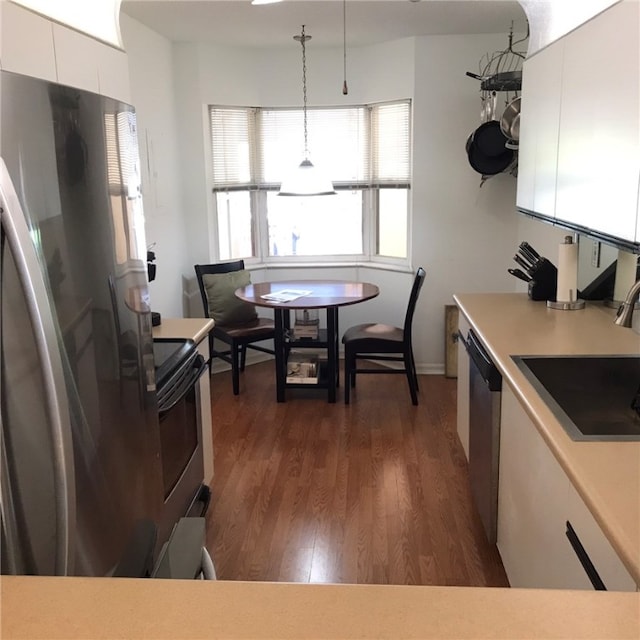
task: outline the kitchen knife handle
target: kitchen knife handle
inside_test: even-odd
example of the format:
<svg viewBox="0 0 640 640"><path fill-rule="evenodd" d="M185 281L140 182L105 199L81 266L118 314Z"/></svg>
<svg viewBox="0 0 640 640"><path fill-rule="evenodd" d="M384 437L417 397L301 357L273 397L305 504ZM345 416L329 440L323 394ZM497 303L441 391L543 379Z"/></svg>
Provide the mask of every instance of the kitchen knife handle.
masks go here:
<svg viewBox="0 0 640 640"><path fill-rule="evenodd" d="M519 269L513 269L509 268L508 271L510 274L526 282L529 282L533 279L527 275Z"/></svg>
<svg viewBox="0 0 640 640"><path fill-rule="evenodd" d="M519 249L520 255L534 266L539 262L539 259L527 248L521 245Z"/></svg>
<svg viewBox="0 0 640 640"><path fill-rule="evenodd" d="M542 256L527 242L525 241L520 244L520 248L524 248L530 252L535 259L540 260Z"/></svg>
<svg viewBox="0 0 640 640"><path fill-rule="evenodd" d="M522 267L530 276L531 274L532 266L525 262L518 254L514 255L514 259L518 265Z"/></svg>

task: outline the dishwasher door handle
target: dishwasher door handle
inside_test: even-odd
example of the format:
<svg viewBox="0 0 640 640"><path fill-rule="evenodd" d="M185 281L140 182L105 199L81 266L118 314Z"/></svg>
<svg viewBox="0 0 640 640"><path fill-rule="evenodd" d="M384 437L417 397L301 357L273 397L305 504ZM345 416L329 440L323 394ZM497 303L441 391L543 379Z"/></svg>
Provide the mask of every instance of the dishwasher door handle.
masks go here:
<svg viewBox="0 0 640 640"><path fill-rule="evenodd" d="M454 341L458 341L462 342L463 345L468 354L469 352L469 344L462 333L459 330L453 334Z"/></svg>
<svg viewBox="0 0 640 640"><path fill-rule="evenodd" d="M465 346L470 358L480 375L487 385L490 391L501 391L502 383L502 377L499 370L492 361L477 337L470 329Z"/></svg>

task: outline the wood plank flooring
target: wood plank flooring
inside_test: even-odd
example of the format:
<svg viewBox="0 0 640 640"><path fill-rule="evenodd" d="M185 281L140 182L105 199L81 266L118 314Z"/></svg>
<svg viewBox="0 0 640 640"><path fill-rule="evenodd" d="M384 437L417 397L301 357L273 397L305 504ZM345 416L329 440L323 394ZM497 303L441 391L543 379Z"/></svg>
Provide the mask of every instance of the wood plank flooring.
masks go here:
<svg viewBox="0 0 640 640"><path fill-rule="evenodd" d="M241 377L241 395L233 397L229 373L217 374L211 377L215 467L211 504L207 516L207 546L215 562L218 579L267 581L480 586L508 586L497 549L489 545L471 500L466 460L455 430L456 381L439 376L420 376L420 406L412 406L404 376L360 376L350 406L343 405L341 389L336 405L326 403L326 393L318 390L287 390L287 403L276 404L272 362L250 366Z"/></svg>

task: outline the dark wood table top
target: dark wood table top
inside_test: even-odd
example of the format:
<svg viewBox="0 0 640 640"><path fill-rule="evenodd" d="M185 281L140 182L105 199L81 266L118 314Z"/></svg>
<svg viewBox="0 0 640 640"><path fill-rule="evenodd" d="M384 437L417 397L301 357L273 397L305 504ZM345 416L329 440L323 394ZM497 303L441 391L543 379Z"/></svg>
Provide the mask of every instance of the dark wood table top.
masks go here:
<svg viewBox="0 0 640 640"><path fill-rule="evenodd" d="M374 284L363 282L312 280L296 280L290 281L255 283L235 290L235 295L240 299L258 306L273 308L300 309L323 308L345 306L362 302L373 298L379 295L379 288ZM277 293L285 290L309 291L310 293L287 302L280 302L264 299L264 295Z"/></svg>

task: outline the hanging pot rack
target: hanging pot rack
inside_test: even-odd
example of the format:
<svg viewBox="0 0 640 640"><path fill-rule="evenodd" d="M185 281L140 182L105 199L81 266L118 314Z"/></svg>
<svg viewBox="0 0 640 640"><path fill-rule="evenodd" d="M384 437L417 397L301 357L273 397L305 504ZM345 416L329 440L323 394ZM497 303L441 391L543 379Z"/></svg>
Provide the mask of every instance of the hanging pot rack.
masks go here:
<svg viewBox="0 0 640 640"><path fill-rule="evenodd" d="M516 51L513 47L526 40L529 36L527 26L527 34L521 39L515 42L513 40L513 22L508 37L508 46L505 50L497 51L491 54L487 54L479 61L479 73L466 72L466 75L480 81L480 90L488 92L516 92L521 90L522 80L522 63L525 57L523 52Z"/></svg>

